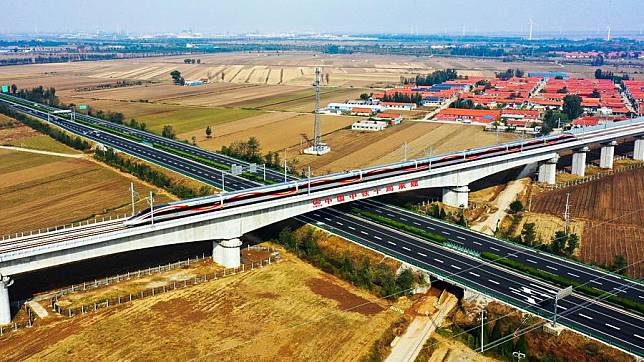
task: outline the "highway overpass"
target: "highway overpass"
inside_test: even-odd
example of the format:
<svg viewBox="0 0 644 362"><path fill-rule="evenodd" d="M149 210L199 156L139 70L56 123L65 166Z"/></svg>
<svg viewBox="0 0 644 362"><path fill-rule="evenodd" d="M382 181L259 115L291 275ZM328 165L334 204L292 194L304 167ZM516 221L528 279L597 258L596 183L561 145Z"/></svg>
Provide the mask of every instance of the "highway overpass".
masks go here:
<svg viewBox="0 0 644 362"><path fill-rule="evenodd" d="M520 152L516 154L506 155L506 159L472 160L476 164L463 165L459 168L455 165L450 169L434 169L426 173L421 177L409 177L399 176L376 185L356 184L336 189L325 195L320 194L308 195L300 201L305 201L298 206L295 201L287 207L292 211L276 210L269 205L264 205L260 209L253 210L276 215L263 221L254 221L247 223L238 223L238 228L234 227L230 230L222 232L228 237L240 235L244 232L253 228L260 227L262 223L270 223L279 218L284 218L307 212L312 206L312 200L323 200L327 195L337 199L338 195L350 195L355 192L359 196L355 199L362 199L362 191L371 191L375 187L391 185L399 186L401 182L405 182L409 187L448 187L455 182L472 179L478 176L494 173L501 169L506 169L550 159L555 156L557 152L568 147L559 149L554 148L542 149L537 152ZM30 249L48 250L52 256L61 245L69 245L71 249L61 249L67 257L53 256L50 261L56 259L58 264L70 261L82 256L81 248L96 244L97 239L105 239L105 234L111 234L111 236L121 235L112 241L120 240L124 241L124 245L130 242L137 243L133 240L127 241L128 237L141 240L145 237L138 236L139 228L134 234L124 235L135 231L123 227L119 222L113 223L102 223L45 235L28 238L21 238L24 244L20 246ZM132 154L136 156L174 169L198 179L201 178L212 185L221 178L220 172L181 157L176 157L172 153L162 152L152 152L152 148L118 137L113 137L104 131L99 134L87 134L94 129L57 117L52 117L51 122L71 131L107 145ZM194 227L188 223L186 228L168 231L171 227L160 224L154 226L155 230L145 231L141 234L150 234L150 240L154 239L159 241L161 245L176 242L176 238L181 237L182 241L199 240L211 240L224 229L206 231L206 224L213 220L199 220L191 220ZM606 143L621 137L641 135L641 121L628 123L634 128L620 128L587 130L578 144L570 145L572 147L582 147L591 143ZM615 280L613 284L622 286L618 288L625 293L630 293L638 287L623 281ZM600 283L606 283L605 279L614 278L612 276L594 271L589 278ZM305 216L307 220L316 223L324 223L327 217L323 216L318 217L310 213ZM257 185L249 180L240 179L235 182L241 189L245 184L252 186ZM18 268L12 270L0 266L0 271L7 275L15 274L19 272ZM123 251L121 247L117 246L108 251L110 245L105 245L104 252L109 253ZM369 230L384 231L389 229L369 224ZM520 252L509 252L510 257L514 254L520 255L535 251L524 251ZM442 249L441 254L459 254L454 251ZM220 226L225 225L224 215L219 215L223 217L213 224L220 223ZM40 254L36 253L27 258L36 260ZM471 288L487 294L489 292L473 286ZM252 210L248 210L252 219L257 217ZM41 259L30 265L33 267L44 260ZM477 175L475 169L486 169ZM284 177L270 172L271 177ZM466 279L476 279L476 277L465 275ZM144 244L137 247L149 247L154 245ZM423 255L417 254L416 259L423 259ZM423 262L425 263L434 264L430 259ZM566 263L560 260L554 260L558 264ZM16 239L11 242L12 246L16 246ZM412 186L412 181L417 181L416 186ZM632 338L642 333L633 333ZM352 229L347 229L343 231L350 233ZM361 232L360 235L363 239L366 235ZM418 244L420 242L412 238L413 242ZM457 237L453 237L454 241L461 240ZM542 258L535 259L541 263ZM390 253L390 250L384 250L385 253ZM92 257L90 252L86 257ZM572 274L579 275L579 271ZM403 190L394 190L395 193ZM13 250L17 253L22 250ZM597 279L591 276L598 275ZM78 253L70 251L75 249ZM296 208L299 211L293 212ZM82 245L85 241L88 244ZM480 264L480 260L475 262ZM204 237L208 239L199 239Z"/></svg>

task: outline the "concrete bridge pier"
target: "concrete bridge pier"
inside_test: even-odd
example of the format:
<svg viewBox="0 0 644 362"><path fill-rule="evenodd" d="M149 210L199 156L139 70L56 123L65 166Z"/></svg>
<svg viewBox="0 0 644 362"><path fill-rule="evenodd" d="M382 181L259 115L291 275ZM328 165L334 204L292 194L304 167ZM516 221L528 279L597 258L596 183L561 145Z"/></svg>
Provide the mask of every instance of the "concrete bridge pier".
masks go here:
<svg viewBox="0 0 644 362"><path fill-rule="evenodd" d="M635 139L634 144L634 148L633 159L635 160L644 161L644 137L640 137Z"/></svg>
<svg viewBox="0 0 644 362"><path fill-rule="evenodd" d="M538 182L542 183L546 183L552 185L556 183L556 166L559 159L559 155L556 155L552 158L547 160L540 163L538 171Z"/></svg>
<svg viewBox="0 0 644 362"><path fill-rule="evenodd" d="M442 202L448 206L457 207L468 207L468 198L469 188L466 184L465 186L459 186L443 188L442 195Z"/></svg>
<svg viewBox="0 0 644 362"><path fill-rule="evenodd" d="M613 169L614 154L614 150L617 143L616 141L612 141L608 143L602 144L601 148L600 161L600 168L605 169Z"/></svg>
<svg viewBox="0 0 644 362"><path fill-rule="evenodd" d="M240 248L243 243L237 238L226 240L216 242L218 241L213 241L213 261L227 268L236 268L240 266L241 262L241 252Z"/></svg>
<svg viewBox="0 0 644 362"><path fill-rule="evenodd" d="M11 323L11 312L10 307L9 292L8 287L12 285L14 281L7 276L2 276L0 273L0 325L7 324Z"/></svg>
<svg viewBox="0 0 644 362"><path fill-rule="evenodd" d="M580 148L573 151L572 160L572 174L582 177L585 176L586 158L586 154L590 151L589 147L585 146L582 148Z"/></svg>

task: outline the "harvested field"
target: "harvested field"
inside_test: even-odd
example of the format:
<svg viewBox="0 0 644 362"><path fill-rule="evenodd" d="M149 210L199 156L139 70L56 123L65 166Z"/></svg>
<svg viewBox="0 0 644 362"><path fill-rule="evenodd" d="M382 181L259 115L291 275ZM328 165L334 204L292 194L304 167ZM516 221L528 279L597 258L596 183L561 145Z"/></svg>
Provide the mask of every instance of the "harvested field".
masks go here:
<svg viewBox="0 0 644 362"><path fill-rule="evenodd" d="M636 169L601 178L598 180L564 189L541 193L533 198L533 211L557 215L561 215L565 207L566 193L570 193L571 217L582 219L587 222L581 242L580 255L581 260L585 262L606 265L611 265L616 255L623 255L626 259L628 264L639 262L636 266L629 268L629 275L638 278L644 277L644 265L640 261L644 258L644 250L641 246L644 239L644 218L642 218L644 207L644 194L640 191L644 189L644 169Z"/></svg>
<svg viewBox="0 0 644 362"><path fill-rule="evenodd" d="M3 217L0 221L0 234L25 231L55 226L92 217L96 215L100 217L118 213L122 214L129 212L129 178L91 161L29 153L0 150L0 201L3 211ZM146 195L151 189L135 180L135 186L140 195ZM164 202L169 200L168 196L158 195L158 202Z"/></svg>
<svg viewBox="0 0 644 362"><path fill-rule="evenodd" d="M328 275L288 254L284 254L286 260L268 267L136 301L118 307L106 309L69 319L58 318L51 322L17 332L0 343L0 354L9 360L117 360L159 360L171 355L177 360L197 359L234 361L243 360L272 360L278 356L280 360L355 360L366 354L373 343L401 315L390 308L387 303L379 301L351 311L342 310L370 301L372 297L341 281Z"/></svg>
<svg viewBox="0 0 644 362"><path fill-rule="evenodd" d="M317 174L401 161L404 155L403 145L406 141L408 145L408 158L422 157L428 153L429 146L433 146L436 154L496 143L496 134L491 132L484 132L481 127L471 126L439 124L420 122L405 122L401 125L389 128L379 132L358 132L347 129L338 131L324 137L324 141L330 145L332 150L329 154L322 156L300 156L300 166L304 168L310 163L312 169ZM516 139L516 134L502 134L499 141L505 141Z"/></svg>

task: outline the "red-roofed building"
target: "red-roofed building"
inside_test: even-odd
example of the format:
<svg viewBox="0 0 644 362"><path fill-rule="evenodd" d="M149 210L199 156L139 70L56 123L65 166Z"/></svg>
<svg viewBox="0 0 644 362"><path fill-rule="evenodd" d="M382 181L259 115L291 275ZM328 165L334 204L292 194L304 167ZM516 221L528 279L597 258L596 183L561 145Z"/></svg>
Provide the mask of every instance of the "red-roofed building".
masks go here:
<svg viewBox="0 0 644 362"><path fill-rule="evenodd" d="M352 115L365 116L371 116L374 112L374 110L370 108L363 108L355 107L351 109L351 113Z"/></svg>
<svg viewBox="0 0 644 362"><path fill-rule="evenodd" d="M487 124L493 123L501 118L501 111L497 110L462 109L460 108L448 108L440 111L433 119L437 121L470 123Z"/></svg>

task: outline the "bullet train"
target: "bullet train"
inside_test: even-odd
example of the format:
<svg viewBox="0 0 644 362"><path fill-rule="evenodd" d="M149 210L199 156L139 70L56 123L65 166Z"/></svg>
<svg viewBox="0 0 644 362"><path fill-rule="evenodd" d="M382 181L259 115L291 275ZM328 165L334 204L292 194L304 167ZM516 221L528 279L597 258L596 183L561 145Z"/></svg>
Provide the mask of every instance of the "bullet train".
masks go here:
<svg viewBox="0 0 644 362"><path fill-rule="evenodd" d="M480 159L528 150L561 143L572 142L578 138L573 134L566 133L559 135L536 138L522 142L510 143L446 154L435 157L410 161L327 175L304 180L300 180L268 186L187 200L155 206L152 213L148 207L123 223L128 226L135 226L150 223L153 215L155 222L191 216L211 212L215 210L226 209L307 193L310 185L311 192L347 185L425 171L430 168L434 169L450 165L469 162Z"/></svg>

